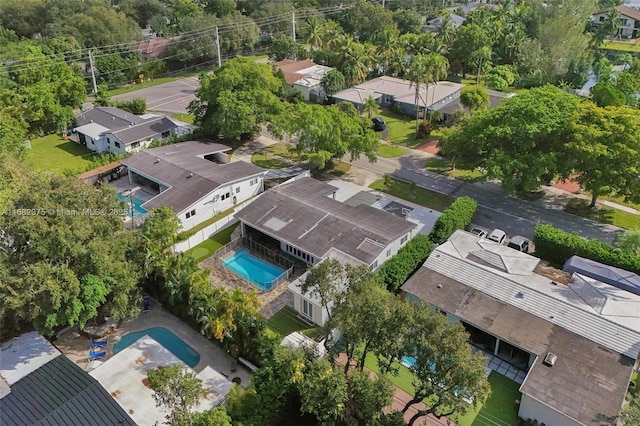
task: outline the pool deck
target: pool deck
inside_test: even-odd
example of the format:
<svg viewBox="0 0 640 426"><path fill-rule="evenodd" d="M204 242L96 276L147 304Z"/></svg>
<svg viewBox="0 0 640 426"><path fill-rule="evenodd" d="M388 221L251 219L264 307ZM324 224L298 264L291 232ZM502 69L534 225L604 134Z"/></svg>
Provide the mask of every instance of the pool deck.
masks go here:
<svg viewBox="0 0 640 426"><path fill-rule="evenodd" d="M114 329L104 337L109 341L107 348L107 357L101 361L108 360L113 354L113 346L123 336L131 332L140 331L155 327L163 327L170 330L200 354L200 362L192 369L198 374L208 366L219 372L230 379L237 377L240 378L242 387L246 388L250 384L251 376L249 371L236 363L224 350L213 343L152 300L149 312L140 314L136 319L123 321L119 327ZM88 357L88 350L90 346L89 339L81 334L75 326L58 334L58 339L54 343L67 357L83 368L90 370L93 365ZM232 366L236 366L236 371L231 371Z"/></svg>

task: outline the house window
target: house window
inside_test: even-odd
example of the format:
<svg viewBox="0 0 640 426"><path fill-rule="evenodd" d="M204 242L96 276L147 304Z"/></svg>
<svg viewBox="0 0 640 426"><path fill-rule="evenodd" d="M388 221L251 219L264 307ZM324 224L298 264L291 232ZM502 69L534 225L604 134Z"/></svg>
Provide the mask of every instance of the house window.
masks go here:
<svg viewBox="0 0 640 426"><path fill-rule="evenodd" d="M250 180L250 186L254 186L254 185L258 184L259 180L258 178L253 178L255 179Z"/></svg>
<svg viewBox="0 0 640 426"><path fill-rule="evenodd" d="M378 264L378 260L374 261L371 265L371 269L373 269L377 268Z"/></svg>
<svg viewBox="0 0 640 426"><path fill-rule="evenodd" d="M226 193L221 195L221 201L223 201L229 198L230 197L230 193L228 192Z"/></svg>
<svg viewBox="0 0 640 426"><path fill-rule="evenodd" d="M167 131L165 133L164 131L161 135L162 138L166 138L169 137L170 133L171 132Z"/></svg>
<svg viewBox="0 0 640 426"><path fill-rule="evenodd" d="M408 234L406 234L406 235L402 237L400 244L404 244L408 239Z"/></svg>
<svg viewBox="0 0 640 426"><path fill-rule="evenodd" d="M236 194L240 192L240 187L236 187Z"/></svg>
<svg viewBox="0 0 640 426"><path fill-rule="evenodd" d="M313 318L313 306L310 302L305 299L303 299L302 308L302 314L311 319Z"/></svg>
<svg viewBox="0 0 640 426"><path fill-rule="evenodd" d="M191 211L186 213L186 217L187 219L191 217L196 215L196 210L194 209Z"/></svg>
<svg viewBox="0 0 640 426"><path fill-rule="evenodd" d="M116 141L115 143L114 141L115 146L119 148L121 147L120 143Z"/></svg>
<svg viewBox="0 0 640 426"><path fill-rule="evenodd" d="M93 139L91 139L91 144L94 145L95 145L95 143Z"/></svg>
<svg viewBox="0 0 640 426"><path fill-rule="evenodd" d="M134 148L138 148L140 146L140 142L135 142L131 144L131 147Z"/></svg>

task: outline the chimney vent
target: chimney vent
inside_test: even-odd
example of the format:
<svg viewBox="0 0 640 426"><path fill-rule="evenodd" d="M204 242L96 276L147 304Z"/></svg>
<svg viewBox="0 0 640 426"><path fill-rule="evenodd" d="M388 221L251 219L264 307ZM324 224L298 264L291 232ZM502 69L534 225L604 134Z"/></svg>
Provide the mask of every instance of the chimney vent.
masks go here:
<svg viewBox="0 0 640 426"><path fill-rule="evenodd" d="M550 352L548 352L543 361L543 364L549 366L549 367L553 367L554 366L558 356Z"/></svg>

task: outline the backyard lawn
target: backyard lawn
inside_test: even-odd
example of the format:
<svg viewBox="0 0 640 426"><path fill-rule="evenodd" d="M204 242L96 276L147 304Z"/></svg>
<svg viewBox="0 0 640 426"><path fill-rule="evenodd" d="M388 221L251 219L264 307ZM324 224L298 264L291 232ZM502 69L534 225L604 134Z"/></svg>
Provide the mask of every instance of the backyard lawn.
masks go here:
<svg viewBox="0 0 640 426"><path fill-rule="evenodd" d="M324 334L324 330L320 327L315 326L303 321L295 310L290 307L284 307L268 320L266 324L268 329L278 334L282 338L296 331L314 339L316 339Z"/></svg>
<svg viewBox="0 0 640 426"><path fill-rule="evenodd" d="M385 158L391 158L398 157L407 153L406 149L393 145L381 144L378 148L377 152L378 156Z"/></svg>
<svg viewBox="0 0 640 426"><path fill-rule="evenodd" d="M185 123L192 124L194 123L194 116L191 114L180 113L176 113L172 115L172 117Z"/></svg>
<svg viewBox="0 0 640 426"><path fill-rule="evenodd" d="M451 205L454 200L454 198L419 187L417 185L408 183L395 179L391 179L392 183L387 189L384 184L384 178L372 183L369 187L409 201L434 210L441 212Z"/></svg>
<svg viewBox="0 0 640 426"><path fill-rule="evenodd" d="M201 262L212 255L217 250L224 245L230 242L232 233L238 225L236 224L226 228L200 244L186 251L185 253L195 258L198 263Z"/></svg>
<svg viewBox="0 0 640 426"><path fill-rule="evenodd" d="M70 140L65 140L59 135L55 134L31 140L31 149L27 149L27 163L40 170L45 170L61 173L68 171L74 174L84 172L94 158L93 152L82 145Z"/></svg>
<svg viewBox="0 0 640 426"><path fill-rule="evenodd" d="M600 47L603 49L615 50L633 52L640 52L640 40L637 40L633 42L611 41L605 41Z"/></svg>

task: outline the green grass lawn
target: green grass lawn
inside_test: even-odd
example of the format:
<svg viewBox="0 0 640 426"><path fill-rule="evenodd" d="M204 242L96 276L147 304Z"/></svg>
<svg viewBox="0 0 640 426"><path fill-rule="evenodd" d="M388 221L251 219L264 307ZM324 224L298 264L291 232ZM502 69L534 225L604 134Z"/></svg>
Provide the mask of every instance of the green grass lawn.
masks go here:
<svg viewBox="0 0 640 426"><path fill-rule="evenodd" d="M189 124L193 124L194 122L194 116L191 114L180 113L176 113L171 116L176 119Z"/></svg>
<svg viewBox="0 0 640 426"><path fill-rule="evenodd" d="M377 152L378 156L385 158L392 158L400 156L406 154L407 150L403 148L393 145L381 144L378 148Z"/></svg>
<svg viewBox="0 0 640 426"><path fill-rule="evenodd" d="M290 151L289 149L291 145L284 143L278 143L266 147L266 151L278 156L282 157L295 162L307 161L307 156L304 154L299 154L294 151Z"/></svg>
<svg viewBox="0 0 640 426"><path fill-rule="evenodd" d="M267 169L276 169L285 168L289 166L289 164L279 159L268 156L265 154L253 153L251 157L252 163L260 167Z"/></svg>
<svg viewBox="0 0 640 426"><path fill-rule="evenodd" d="M392 383L392 384L408 393L413 395L415 389L412 383L413 378L413 374L408 368L397 362L392 365L399 370L397 375L389 375L389 379ZM365 360L365 367L376 373L380 373L380 369L378 368L377 359L373 354L369 353Z"/></svg>
<svg viewBox="0 0 640 426"><path fill-rule="evenodd" d="M394 179L392 179L392 183L389 188L385 188L383 179L371 183L369 187L412 202L431 209L442 212L453 203L454 198L431 191L417 186L417 185L408 183Z"/></svg>
<svg viewBox="0 0 640 426"><path fill-rule="evenodd" d="M339 177L343 175L349 171L351 167L349 163L341 161L333 160L331 166L329 170L329 173L335 176Z"/></svg>
<svg viewBox="0 0 640 426"><path fill-rule="evenodd" d="M66 171L77 173L84 172L94 158L93 152L82 145L69 140L65 141L60 135L55 134L31 140L31 149L27 149L27 163L40 170L44 170L56 172L61 174Z"/></svg>
<svg viewBox="0 0 640 426"><path fill-rule="evenodd" d="M427 160L425 169L436 173L446 175L458 179L471 182L482 181L484 178L484 174L477 170L470 170L457 167L455 170L451 170L451 163L448 159L432 157Z"/></svg>
<svg viewBox="0 0 640 426"><path fill-rule="evenodd" d="M200 244L184 252L195 258L198 263L213 255L213 253L221 247L230 242L231 238L231 234L238 225L236 224L226 228Z"/></svg>
<svg viewBox="0 0 640 426"><path fill-rule="evenodd" d="M631 52L640 52L640 42L636 41L636 42L612 41L606 41L599 47L603 49L624 51Z"/></svg>
<svg viewBox="0 0 640 426"><path fill-rule="evenodd" d="M305 335L314 339L324 334L324 330L320 327L315 326L303 321L295 310L290 307L284 307L268 320L266 324L268 329L276 333L283 338L293 332L298 331Z"/></svg>
<svg viewBox="0 0 640 426"><path fill-rule="evenodd" d="M406 146L412 148L422 145L431 139L427 138L415 139L415 121L408 117L396 114L388 110L383 110L378 114L383 117L389 130L389 139L391 143Z"/></svg>
<svg viewBox="0 0 640 426"><path fill-rule="evenodd" d="M470 425L477 426L494 426L498 425L511 426L516 426L519 424L518 411L518 406L515 401L521 399L521 394L519 390L520 385L514 381L494 371L492 371L488 378L492 392L490 396L481 407L471 424L465 422L466 415L460 418L459 425L464 426Z"/></svg>
<svg viewBox="0 0 640 426"><path fill-rule="evenodd" d="M564 211L602 223L611 224L629 230L640 229L640 215L629 213L621 210L600 205L595 210L588 207L590 201L580 198L571 198Z"/></svg>

